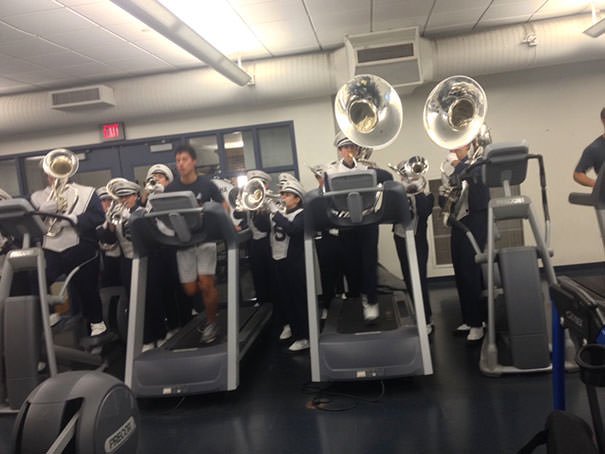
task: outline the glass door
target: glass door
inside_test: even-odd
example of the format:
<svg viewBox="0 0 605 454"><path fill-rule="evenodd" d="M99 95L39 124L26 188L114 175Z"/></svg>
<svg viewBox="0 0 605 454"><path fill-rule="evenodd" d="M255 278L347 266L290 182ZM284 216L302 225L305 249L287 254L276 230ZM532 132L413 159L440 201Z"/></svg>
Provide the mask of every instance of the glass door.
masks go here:
<svg viewBox="0 0 605 454"><path fill-rule="evenodd" d="M73 149L79 160L79 169L71 179L77 183L88 186L98 187L106 184L110 179L121 175L121 169L117 147L102 147L104 148L86 149ZM25 188L27 195L44 188L47 184L47 177L42 168L42 161L45 154L23 157L23 167L25 179Z"/></svg>

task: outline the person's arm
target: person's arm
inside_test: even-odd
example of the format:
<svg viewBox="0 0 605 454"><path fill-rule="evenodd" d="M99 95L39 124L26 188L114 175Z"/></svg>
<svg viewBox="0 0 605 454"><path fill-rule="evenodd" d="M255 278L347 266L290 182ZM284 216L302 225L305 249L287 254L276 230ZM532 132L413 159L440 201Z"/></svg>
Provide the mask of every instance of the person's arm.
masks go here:
<svg viewBox="0 0 605 454"><path fill-rule="evenodd" d="M582 172L574 171L573 176L574 181L580 184L581 185L589 187L594 187L596 180L586 175L586 173Z"/></svg>
<svg viewBox="0 0 605 454"><path fill-rule="evenodd" d="M281 227L286 234L291 237L302 235L304 232L304 218L302 212L296 215L296 216L291 222L284 216L280 212L276 212L274 215L273 220L277 226Z"/></svg>
<svg viewBox="0 0 605 454"><path fill-rule="evenodd" d="M94 230L105 221L105 214L99 197L94 192L85 211L77 216L77 225L79 230L82 231Z"/></svg>
<svg viewBox="0 0 605 454"><path fill-rule="evenodd" d="M594 168L598 172L593 154L591 144L584 149L576 167L574 171L573 176L574 181L584 186L590 187L594 187L595 183L595 179L587 176L586 173L590 168Z"/></svg>

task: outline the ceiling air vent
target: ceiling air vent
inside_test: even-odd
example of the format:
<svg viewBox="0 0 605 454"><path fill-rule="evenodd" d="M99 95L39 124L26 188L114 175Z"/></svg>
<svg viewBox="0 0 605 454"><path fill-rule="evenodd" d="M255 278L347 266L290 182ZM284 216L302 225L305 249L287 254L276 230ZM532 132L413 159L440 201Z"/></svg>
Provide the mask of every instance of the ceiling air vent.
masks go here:
<svg viewBox="0 0 605 454"><path fill-rule="evenodd" d="M115 106L115 100L112 88L102 85L97 85L56 91L50 92L50 96L51 108L59 110L77 110L98 108Z"/></svg>
<svg viewBox="0 0 605 454"><path fill-rule="evenodd" d="M349 63L350 77L361 74L373 74L381 77L398 89L407 88L413 88L423 83L422 69L420 63L418 27L400 29L346 36L345 41Z"/></svg>

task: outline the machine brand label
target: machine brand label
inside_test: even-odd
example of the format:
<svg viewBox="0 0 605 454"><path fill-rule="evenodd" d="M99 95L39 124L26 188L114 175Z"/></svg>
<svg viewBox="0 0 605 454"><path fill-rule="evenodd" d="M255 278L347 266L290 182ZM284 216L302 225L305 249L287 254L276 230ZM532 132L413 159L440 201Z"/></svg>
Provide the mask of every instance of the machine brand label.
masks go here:
<svg viewBox="0 0 605 454"><path fill-rule="evenodd" d="M104 447L105 453L108 454L114 453L116 451L132 436L136 429L136 424L134 420L133 416L130 416L127 421L105 440Z"/></svg>
<svg viewBox="0 0 605 454"><path fill-rule="evenodd" d="M582 318L576 315L572 312L568 310L568 311L565 312L565 318L569 321L576 325L577 327L582 328L583 328L583 322Z"/></svg>

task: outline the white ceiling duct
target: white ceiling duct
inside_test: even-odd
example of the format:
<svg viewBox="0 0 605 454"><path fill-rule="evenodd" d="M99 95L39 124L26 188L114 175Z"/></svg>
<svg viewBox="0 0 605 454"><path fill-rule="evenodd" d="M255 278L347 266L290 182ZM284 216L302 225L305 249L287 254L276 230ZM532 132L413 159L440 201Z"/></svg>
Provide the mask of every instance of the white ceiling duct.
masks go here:
<svg viewBox="0 0 605 454"><path fill-rule="evenodd" d="M211 69L192 70L104 82L114 90L116 106L82 114L53 111L49 105L47 92L42 92L0 97L0 135L13 135L31 131L99 124L108 121L137 119L166 116L181 112L196 112L199 116L220 109L253 109L258 106L333 95L348 78L347 60L344 49L329 53L320 53L262 60L246 64L246 70L254 75L255 86L238 87L225 81ZM591 38L581 32L590 24L590 16L582 15L505 27L462 36L420 41L420 56L425 83L456 74L475 76L546 66L605 58L605 40Z"/></svg>
<svg viewBox="0 0 605 454"><path fill-rule="evenodd" d="M500 73L504 72L605 58L605 41L588 37L583 32L591 22L590 15L580 15L503 27L471 34L428 41L424 40L422 60L425 77L425 81L442 79L451 75L462 74L473 76ZM424 63L433 63L425 68Z"/></svg>

